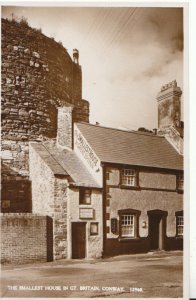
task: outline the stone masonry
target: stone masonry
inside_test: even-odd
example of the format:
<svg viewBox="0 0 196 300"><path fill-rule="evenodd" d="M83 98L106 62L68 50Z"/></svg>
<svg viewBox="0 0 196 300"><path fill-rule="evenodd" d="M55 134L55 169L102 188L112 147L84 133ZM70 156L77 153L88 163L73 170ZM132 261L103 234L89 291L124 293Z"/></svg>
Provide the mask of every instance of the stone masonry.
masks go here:
<svg viewBox="0 0 196 300"><path fill-rule="evenodd" d="M68 182L66 176L62 175L55 175L43 160L30 145L30 154L31 158L30 163L30 179L35 178L32 182L32 212L36 214L41 212L52 218L53 222L53 258L58 259L67 258L67 212L68 190Z"/></svg>
<svg viewBox="0 0 196 300"><path fill-rule="evenodd" d="M89 122L89 103L82 99L82 76L81 67L78 63L74 63L66 50L61 43L58 43L42 34L40 30L32 29L24 22L9 21L2 19L2 67L1 71L2 85L1 93L2 97L2 104L1 108L2 116L2 179L5 186L10 181L28 180L29 176L29 141L38 141L56 137L57 127L57 108L69 104L73 105L73 120ZM16 206L11 199L11 204L5 211L2 206L2 211L6 212L13 211L13 206ZM7 195L2 194L2 199L7 200ZM29 209L24 207L24 212ZM17 183L14 188L17 189Z"/></svg>
<svg viewBox="0 0 196 300"><path fill-rule="evenodd" d="M57 145L61 147L66 148L72 149L72 107L63 107L59 108L58 109L58 121L57 140Z"/></svg>

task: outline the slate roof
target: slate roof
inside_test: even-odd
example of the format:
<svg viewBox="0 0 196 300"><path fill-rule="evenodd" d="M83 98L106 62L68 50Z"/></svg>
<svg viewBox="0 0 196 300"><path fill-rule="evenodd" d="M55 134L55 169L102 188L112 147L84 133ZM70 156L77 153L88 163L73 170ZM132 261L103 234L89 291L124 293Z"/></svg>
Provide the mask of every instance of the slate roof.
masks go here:
<svg viewBox="0 0 196 300"><path fill-rule="evenodd" d="M68 174L55 159L47 150L45 146L41 143L31 143L31 147L39 153L39 155L50 168L55 175L64 175L68 176Z"/></svg>
<svg viewBox="0 0 196 300"><path fill-rule="evenodd" d="M75 123L99 158L103 162L141 166L154 167L168 169L183 170L183 158L164 137L158 136L151 134L143 133L135 131L127 131L93 125L85 123Z"/></svg>
<svg viewBox="0 0 196 300"><path fill-rule="evenodd" d="M94 179L89 172L84 164L77 156L72 150L61 149L55 145L55 141L47 141L42 143L31 143L31 145L50 168L55 175L61 175L70 176L73 181L72 184L78 186L101 188Z"/></svg>

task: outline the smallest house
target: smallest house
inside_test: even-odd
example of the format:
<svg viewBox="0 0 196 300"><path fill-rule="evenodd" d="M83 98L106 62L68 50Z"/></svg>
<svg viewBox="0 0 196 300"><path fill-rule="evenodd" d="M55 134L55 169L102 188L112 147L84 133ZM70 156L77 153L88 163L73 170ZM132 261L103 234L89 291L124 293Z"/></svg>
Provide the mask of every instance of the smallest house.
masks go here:
<svg viewBox="0 0 196 300"><path fill-rule="evenodd" d="M180 100L181 93L175 81L160 90L157 98L158 102L159 125L158 132L150 133L135 131L126 131L94 125L82 122L73 123L72 112L72 107L63 107L58 109L58 126L57 139L48 140L44 142L30 143L30 178L32 182L32 212L50 216L53 221L53 240L51 244L54 259L69 258L96 258L105 256L161 250L170 250L183 249L183 175L182 134L181 122L176 122L176 115L180 121ZM167 119L166 110L171 113ZM177 100L178 105L174 106ZM166 105L167 109L163 110Z"/></svg>
<svg viewBox="0 0 196 300"><path fill-rule="evenodd" d="M85 163L72 148L72 107L64 107L58 109L58 127L57 140L51 140L41 143L30 143L30 178L32 181L32 213L43 213L53 218L53 251L54 259L69 258L97 258L102 256L103 244L102 188L101 184L91 172ZM89 157L93 157L91 152Z"/></svg>

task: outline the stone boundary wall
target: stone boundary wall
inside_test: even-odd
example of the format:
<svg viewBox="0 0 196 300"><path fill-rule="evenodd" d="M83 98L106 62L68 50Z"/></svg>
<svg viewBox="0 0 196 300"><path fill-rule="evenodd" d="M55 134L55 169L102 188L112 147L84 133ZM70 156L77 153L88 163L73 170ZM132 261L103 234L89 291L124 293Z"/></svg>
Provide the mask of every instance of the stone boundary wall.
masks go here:
<svg viewBox="0 0 196 300"><path fill-rule="evenodd" d="M36 214L24 213L26 214L19 213L7 214L1 214L1 263L9 263L20 264L34 262L42 262L51 261L53 256L52 249L52 219L46 216Z"/></svg>

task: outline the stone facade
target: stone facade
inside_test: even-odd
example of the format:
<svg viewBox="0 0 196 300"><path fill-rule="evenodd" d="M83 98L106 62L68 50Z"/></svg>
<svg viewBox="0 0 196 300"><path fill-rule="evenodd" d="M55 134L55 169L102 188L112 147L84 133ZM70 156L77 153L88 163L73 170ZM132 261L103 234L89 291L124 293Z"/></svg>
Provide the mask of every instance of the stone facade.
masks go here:
<svg viewBox="0 0 196 300"><path fill-rule="evenodd" d="M45 36L39 31L31 28L23 22L19 23L2 19L2 34L1 38L2 54L2 66L1 70L2 88L1 87L2 105L1 109L2 115L2 161L3 165L2 172L3 185L9 184L9 180L28 180L29 173L28 160L29 162L28 145L29 141L39 141L44 139L56 137L57 129L57 107L64 106L68 103L73 106L73 117L74 121L89 122L89 103L82 99L82 74L81 67L78 63L74 63L66 50L61 44L56 42L52 39ZM15 199L9 199L12 203ZM26 199L21 198L24 203ZM16 203L11 206L15 207Z"/></svg>
<svg viewBox="0 0 196 300"><path fill-rule="evenodd" d="M68 190L68 184L67 180L65 176L56 177L51 170L42 159L30 145L30 178L32 181L32 213L42 213L49 216L53 219L53 259L61 259L67 257L67 212Z"/></svg>
<svg viewBox="0 0 196 300"><path fill-rule="evenodd" d="M25 214L19 214L16 213L12 214L5 214L1 216L1 259L2 263L14 263L18 264L22 263L37 262L37 261L44 262L51 260L52 256L50 252L51 250L50 245L52 236L50 235L51 229L51 223L48 217L39 215Z"/></svg>
<svg viewBox="0 0 196 300"><path fill-rule="evenodd" d="M72 126L73 128L72 121L72 107L64 107L62 108L58 108L58 123L57 138L57 142L58 146L65 148L72 149Z"/></svg>

